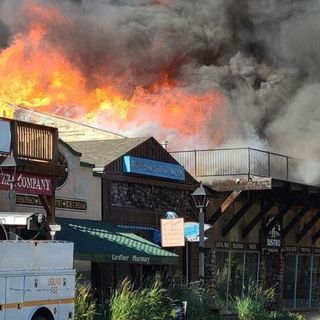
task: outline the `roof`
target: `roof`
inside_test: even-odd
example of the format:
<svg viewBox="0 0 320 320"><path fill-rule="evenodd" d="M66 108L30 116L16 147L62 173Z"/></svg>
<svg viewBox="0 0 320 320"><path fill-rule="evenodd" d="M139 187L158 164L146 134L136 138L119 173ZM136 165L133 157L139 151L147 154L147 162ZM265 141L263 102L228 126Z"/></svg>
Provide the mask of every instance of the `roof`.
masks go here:
<svg viewBox="0 0 320 320"><path fill-rule="evenodd" d="M70 241L74 243L75 259L80 260L99 261L103 262L145 264L156 265L178 264L178 255L163 249L157 245L145 239L111 224L100 221L77 219L57 218L57 223L61 224L61 231L57 233L56 239Z"/></svg>
<svg viewBox="0 0 320 320"><path fill-rule="evenodd" d="M126 137L123 135L95 127L84 123L78 122L68 119L38 111L34 109L30 109L20 106L18 106L12 103L3 101L0 100L0 116L12 118L19 120L55 127L59 129L59 137L65 141L79 140L79 136L83 140L108 139L122 139Z"/></svg>
<svg viewBox="0 0 320 320"><path fill-rule="evenodd" d="M98 169L107 165L125 154L142 143L149 139L151 137L141 137L139 138L133 138L117 139L107 140L85 141L73 141L68 143L72 148L82 154L82 161L90 163L95 164Z"/></svg>

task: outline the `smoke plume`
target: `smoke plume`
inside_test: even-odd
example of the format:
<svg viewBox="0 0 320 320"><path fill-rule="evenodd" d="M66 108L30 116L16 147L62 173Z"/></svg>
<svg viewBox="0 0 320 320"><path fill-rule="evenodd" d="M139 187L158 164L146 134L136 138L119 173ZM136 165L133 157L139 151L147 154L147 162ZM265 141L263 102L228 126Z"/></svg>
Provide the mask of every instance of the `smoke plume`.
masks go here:
<svg viewBox="0 0 320 320"><path fill-rule="evenodd" d="M187 148L250 145L297 157L320 158L320 111L319 104L320 94L319 73L320 49L320 2L316 0L158 0L29 0L0 0L0 46L4 50L18 37L23 37L29 29L30 23L41 22L46 19L47 32L45 40L40 43L49 51L58 48L87 78L83 85L89 89L111 83L122 96L129 101L133 100L140 107L130 111L130 120L119 125L102 111L97 111L96 125L116 130L131 136L150 134L160 139L169 140L169 145ZM169 94L187 106L192 97L204 96L217 91L224 97L217 108L212 108L216 98L207 99L195 104L196 110L187 110L178 129L174 124L164 125L165 120L159 115L165 111L158 98L159 90L164 100ZM51 11L58 10L60 14L49 18L25 8L28 3L40 4ZM172 86L154 91L154 83L161 87L162 82L169 82ZM51 112L60 113L67 107L54 105ZM143 90L143 98L137 98L137 90ZM198 112L204 116L201 121L196 122ZM194 131L188 132L189 125Z"/></svg>

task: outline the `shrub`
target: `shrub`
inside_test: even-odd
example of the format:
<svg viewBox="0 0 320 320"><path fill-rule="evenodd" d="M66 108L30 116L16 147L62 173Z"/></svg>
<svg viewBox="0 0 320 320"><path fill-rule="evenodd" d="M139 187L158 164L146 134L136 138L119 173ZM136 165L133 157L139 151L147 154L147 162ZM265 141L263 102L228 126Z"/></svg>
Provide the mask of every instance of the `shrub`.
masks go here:
<svg viewBox="0 0 320 320"><path fill-rule="evenodd" d="M248 293L242 297L238 296L233 299L236 312L238 316L239 320L305 320L305 317L299 314L295 313L275 311L269 311L268 306L274 299L275 293L274 288L264 289L259 285L251 282L248 289Z"/></svg>
<svg viewBox="0 0 320 320"><path fill-rule="evenodd" d="M75 320L93 320L96 314L96 303L93 297L91 287L89 284L86 284L79 279L76 280L75 291Z"/></svg>
<svg viewBox="0 0 320 320"><path fill-rule="evenodd" d="M274 288L264 289L259 285L254 283L250 283L247 294L244 296L237 296L233 299L232 299L234 303L234 307L238 316L239 320L254 320L259 319L263 320L269 318L268 306L270 302L274 299L275 293Z"/></svg>
<svg viewBox="0 0 320 320"><path fill-rule="evenodd" d="M133 285L128 280L124 280L118 288L113 293L110 300L110 320L167 320L172 319L175 314L175 309L173 304L168 295L168 292L162 286L159 280L155 281L151 288L142 290L134 290Z"/></svg>
<svg viewBox="0 0 320 320"><path fill-rule="evenodd" d="M187 313L188 319L197 320L206 320L213 319L212 315L209 314L212 309L221 309L221 305L217 305L215 297L214 292L207 287L200 281L193 282L186 284L182 277L176 276L171 283L169 287L170 298L171 297L176 300L183 301L187 301Z"/></svg>

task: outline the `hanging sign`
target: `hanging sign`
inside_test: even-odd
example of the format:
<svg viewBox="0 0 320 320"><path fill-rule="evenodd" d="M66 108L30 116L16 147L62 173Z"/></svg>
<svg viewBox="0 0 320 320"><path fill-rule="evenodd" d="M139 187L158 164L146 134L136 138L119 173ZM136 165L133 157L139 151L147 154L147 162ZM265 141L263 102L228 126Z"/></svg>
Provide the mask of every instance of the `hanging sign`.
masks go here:
<svg viewBox="0 0 320 320"><path fill-rule="evenodd" d="M281 223L279 222L277 222L271 229L269 232L265 232L265 236L266 246L269 247L281 247ZM265 227L266 229L271 222L275 219L275 216L267 216L264 222Z"/></svg>
<svg viewBox="0 0 320 320"><path fill-rule="evenodd" d="M177 218L175 219L161 219L161 243L162 247L178 247L185 246L184 227L184 219L182 218Z"/></svg>
<svg viewBox="0 0 320 320"><path fill-rule="evenodd" d="M185 237L188 242L199 242L200 228L200 227L198 222L187 222L185 223L184 224L184 233ZM205 223L204 228L205 231L212 227L211 225ZM205 241L209 238L205 237L204 239Z"/></svg>
<svg viewBox="0 0 320 320"><path fill-rule="evenodd" d="M16 192L21 193L27 194L46 195L53 195L53 187L52 178L48 176L41 176L28 173L17 173L17 180L15 184L15 188ZM0 190L9 190L10 185L8 181L10 180L10 175L7 171L3 170L2 173L0 170Z"/></svg>
<svg viewBox="0 0 320 320"><path fill-rule="evenodd" d="M10 122L8 121L0 120L0 138L1 136L0 143L0 152L7 153L11 152L10 151L11 139L11 135Z"/></svg>

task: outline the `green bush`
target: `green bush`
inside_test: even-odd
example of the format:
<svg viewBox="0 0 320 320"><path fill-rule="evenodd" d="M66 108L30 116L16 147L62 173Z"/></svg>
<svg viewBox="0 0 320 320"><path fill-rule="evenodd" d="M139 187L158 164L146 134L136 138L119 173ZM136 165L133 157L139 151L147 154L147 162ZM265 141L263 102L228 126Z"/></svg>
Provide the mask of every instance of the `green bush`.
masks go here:
<svg viewBox="0 0 320 320"><path fill-rule="evenodd" d="M200 281L192 282L187 284L182 277L176 276L173 280L169 286L169 291L170 297L176 300L183 301L187 301L187 313L188 319L197 320L207 320L214 319L213 315L210 314L213 309L221 309L220 301L217 305L217 302L221 300L216 299L214 292L207 287Z"/></svg>
<svg viewBox="0 0 320 320"><path fill-rule="evenodd" d="M234 307L238 316L239 320L255 320L259 319L264 320L269 318L270 314L268 311L268 306L270 302L274 299L275 293L274 288L264 289L259 285L255 283L250 283L248 289L247 294L243 296L237 296L233 299Z"/></svg>
<svg viewBox="0 0 320 320"><path fill-rule="evenodd" d="M306 318L302 315L297 313L285 312L273 311L273 313L272 311L268 317L268 320L306 320Z"/></svg>
<svg viewBox="0 0 320 320"><path fill-rule="evenodd" d="M96 303L93 297L91 287L89 284L86 284L79 279L77 279L75 287L75 320L93 320L96 314Z"/></svg>
<svg viewBox="0 0 320 320"><path fill-rule="evenodd" d="M176 313L174 306L168 295L167 290L163 288L160 281L156 280L150 288L142 290L134 290L133 285L128 280L124 280L119 287L119 288L115 290L110 299L110 320L168 320L173 318Z"/></svg>
<svg viewBox="0 0 320 320"><path fill-rule="evenodd" d="M233 300L235 309L239 320L305 320L305 317L299 314L295 313L275 311L268 311L268 305L274 300L275 294L274 288L264 289L259 285L251 282L248 289L248 293L244 296L236 296Z"/></svg>

